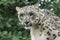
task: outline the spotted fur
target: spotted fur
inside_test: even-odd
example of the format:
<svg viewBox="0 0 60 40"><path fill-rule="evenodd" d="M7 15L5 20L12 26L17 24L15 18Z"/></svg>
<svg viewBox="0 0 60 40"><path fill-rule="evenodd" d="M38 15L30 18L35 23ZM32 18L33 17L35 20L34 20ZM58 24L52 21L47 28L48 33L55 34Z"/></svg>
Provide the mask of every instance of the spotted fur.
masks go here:
<svg viewBox="0 0 60 40"><path fill-rule="evenodd" d="M22 24L23 26L24 24L25 28L30 28L31 38L31 40L60 40L60 18L53 13L46 9L40 9L38 5L36 7L36 3L35 5L27 6L20 8L21 7L16 7L17 13L18 11L18 16L19 20Z"/></svg>

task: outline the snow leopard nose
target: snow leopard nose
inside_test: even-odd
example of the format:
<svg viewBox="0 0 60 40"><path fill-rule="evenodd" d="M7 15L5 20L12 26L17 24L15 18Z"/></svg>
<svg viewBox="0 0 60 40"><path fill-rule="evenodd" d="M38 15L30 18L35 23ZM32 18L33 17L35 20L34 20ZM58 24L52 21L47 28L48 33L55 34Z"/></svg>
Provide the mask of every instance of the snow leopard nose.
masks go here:
<svg viewBox="0 0 60 40"><path fill-rule="evenodd" d="M30 21L26 21L25 24L28 24L29 22Z"/></svg>

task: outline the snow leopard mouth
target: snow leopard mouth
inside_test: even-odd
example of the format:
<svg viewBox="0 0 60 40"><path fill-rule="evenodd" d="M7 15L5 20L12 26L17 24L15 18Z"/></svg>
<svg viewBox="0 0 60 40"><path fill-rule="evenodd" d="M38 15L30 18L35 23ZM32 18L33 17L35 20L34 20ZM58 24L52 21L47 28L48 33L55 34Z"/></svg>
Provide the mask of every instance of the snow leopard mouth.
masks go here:
<svg viewBox="0 0 60 40"><path fill-rule="evenodd" d="M32 26L32 23L28 23L30 24L23 24L27 27Z"/></svg>

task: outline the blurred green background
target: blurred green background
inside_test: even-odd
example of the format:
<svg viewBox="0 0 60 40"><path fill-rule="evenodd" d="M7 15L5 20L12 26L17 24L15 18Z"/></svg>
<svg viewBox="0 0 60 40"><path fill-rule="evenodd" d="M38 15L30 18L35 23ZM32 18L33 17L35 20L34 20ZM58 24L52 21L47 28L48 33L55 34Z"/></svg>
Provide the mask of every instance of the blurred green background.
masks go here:
<svg viewBox="0 0 60 40"><path fill-rule="evenodd" d="M17 15L17 11L15 9L16 6L23 7L28 5L32 5L38 2L41 4L40 8L47 9L51 10L53 12L60 17L60 0L0 0L0 40L30 40L30 33L29 35L30 31L29 30L25 30L22 25L19 24L19 21Z"/></svg>

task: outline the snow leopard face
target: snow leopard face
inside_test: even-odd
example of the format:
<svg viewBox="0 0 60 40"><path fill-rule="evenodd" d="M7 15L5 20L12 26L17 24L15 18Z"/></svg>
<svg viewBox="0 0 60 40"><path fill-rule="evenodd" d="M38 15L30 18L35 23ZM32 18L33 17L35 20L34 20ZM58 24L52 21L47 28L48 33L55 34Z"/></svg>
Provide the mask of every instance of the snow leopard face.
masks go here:
<svg viewBox="0 0 60 40"><path fill-rule="evenodd" d="M23 8L17 7L16 6L17 13L18 11L18 16L19 20L22 24L23 25L27 27L33 26L31 25L37 22L36 21L39 19L38 15L39 17L38 11L40 10L36 10L39 8L35 6L36 7L32 6L27 6L25 7L21 7Z"/></svg>
<svg viewBox="0 0 60 40"><path fill-rule="evenodd" d="M43 10L38 8L38 6L32 5L31 6L27 6L20 8L21 7L16 7L17 13L18 11L18 15L19 21L20 21L23 26L24 24L24 27L33 27L31 31L31 34L32 40L60 40L60 18L54 14L53 15L51 11L50 13L50 11L45 9ZM35 29L35 27L36 27L36 28Z"/></svg>

